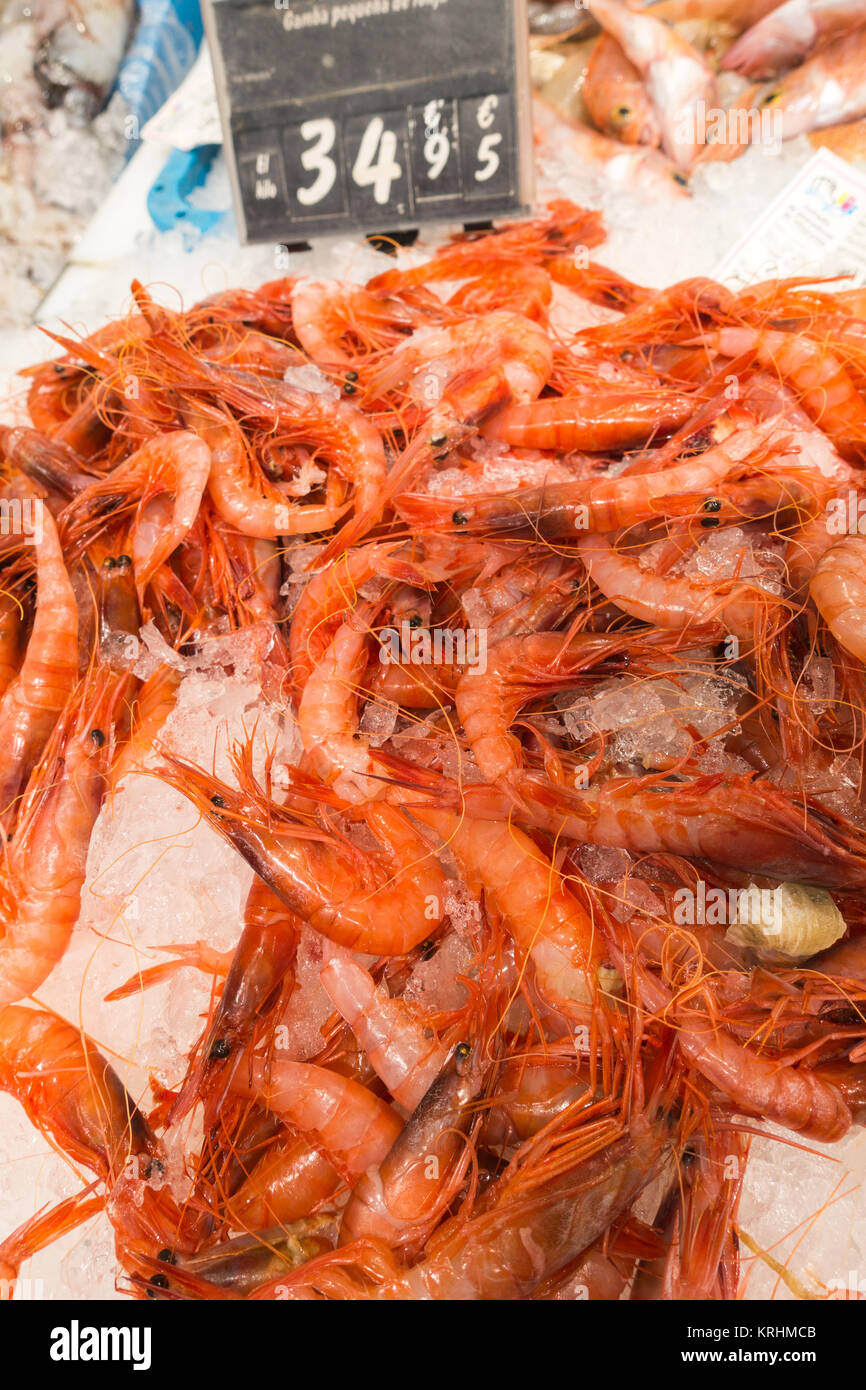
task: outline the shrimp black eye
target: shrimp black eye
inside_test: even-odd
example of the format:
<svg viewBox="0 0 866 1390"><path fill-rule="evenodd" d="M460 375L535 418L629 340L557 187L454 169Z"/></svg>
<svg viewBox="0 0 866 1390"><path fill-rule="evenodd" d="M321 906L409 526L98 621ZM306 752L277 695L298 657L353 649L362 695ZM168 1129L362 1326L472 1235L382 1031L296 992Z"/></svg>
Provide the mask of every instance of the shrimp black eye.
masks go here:
<svg viewBox="0 0 866 1390"><path fill-rule="evenodd" d="M682 174L678 172L674 172L672 176L674 182L681 186L686 187L688 183L687 178Z"/></svg>
<svg viewBox="0 0 866 1390"><path fill-rule="evenodd" d="M466 1060L470 1055L472 1050L471 1045L467 1042L460 1042L455 1049L455 1055L458 1060Z"/></svg>
<svg viewBox="0 0 866 1390"><path fill-rule="evenodd" d="M105 734L100 730L95 728L90 731L90 737L94 745L98 748L104 747L105 741Z"/></svg>
<svg viewBox="0 0 866 1390"><path fill-rule="evenodd" d="M720 523L719 517L705 517L701 519L701 526L708 529L718 527Z"/></svg>
<svg viewBox="0 0 866 1390"><path fill-rule="evenodd" d="M359 373L355 370L352 369L347 372L345 377L346 381L351 382L357 382L359 379Z"/></svg>
<svg viewBox="0 0 866 1390"><path fill-rule="evenodd" d="M430 939L426 939L420 943L419 950L422 961L426 961L432 958L436 951L436 945L434 941Z"/></svg>
<svg viewBox="0 0 866 1390"><path fill-rule="evenodd" d="M408 620L409 627L413 629L419 628L423 622L421 615L417 614L412 614Z"/></svg>
<svg viewBox="0 0 866 1390"><path fill-rule="evenodd" d="M116 567L117 562L113 556L107 556L103 562L103 569L110 571Z"/></svg>
<svg viewBox="0 0 866 1390"><path fill-rule="evenodd" d="M631 110L628 106L624 105L616 108L616 115L621 118L627 118L631 114Z"/></svg>
<svg viewBox="0 0 866 1390"><path fill-rule="evenodd" d="M149 1180L155 1176L159 1177L163 1176L165 1171L164 1166L159 1158L154 1157L149 1159L142 1168L142 1173L145 1180Z"/></svg>
<svg viewBox="0 0 866 1390"><path fill-rule="evenodd" d="M214 1060L224 1060L228 1058L231 1052L231 1044L227 1038L220 1038L215 1040L210 1050L210 1058Z"/></svg>
<svg viewBox="0 0 866 1390"><path fill-rule="evenodd" d="M715 513L720 511L722 506L721 500L716 498L707 498L703 504L703 511L710 513Z"/></svg>
<svg viewBox="0 0 866 1390"><path fill-rule="evenodd" d="M452 523L457 526L462 526L467 524L468 518L465 514L459 511L455 511L452 515Z"/></svg>
<svg viewBox="0 0 866 1390"><path fill-rule="evenodd" d="M214 806L221 807L225 807L225 800L220 794L214 794L211 798L211 802Z"/></svg>
<svg viewBox="0 0 866 1390"><path fill-rule="evenodd" d="M780 98L781 94L780 90L774 90L761 99L761 105L767 107Z"/></svg>
<svg viewBox="0 0 866 1390"><path fill-rule="evenodd" d="M157 1260L172 1265L177 1265L177 1260L175 1255L170 1248L165 1248L157 1253Z"/></svg>
<svg viewBox="0 0 866 1390"><path fill-rule="evenodd" d="M157 1297L156 1290L165 1290L169 1288L169 1279L163 1274L157 1273L150 1279L147 1291L147 1297L151 1299Z"/></svg>
<svg viewBox="0 0 866 1390"><path fill-rule="evenodd" d="M132 564L132 560L130 556L125 554L117 557L117 568L125 570L131 568Z"/></svg>
<svg viewBox="0 0 866 1390"><path fill-rule="evenodd" d="M343 385L343 393L348 396L354 395L356 392L356 386L350 381L346 380Z"/></svg>

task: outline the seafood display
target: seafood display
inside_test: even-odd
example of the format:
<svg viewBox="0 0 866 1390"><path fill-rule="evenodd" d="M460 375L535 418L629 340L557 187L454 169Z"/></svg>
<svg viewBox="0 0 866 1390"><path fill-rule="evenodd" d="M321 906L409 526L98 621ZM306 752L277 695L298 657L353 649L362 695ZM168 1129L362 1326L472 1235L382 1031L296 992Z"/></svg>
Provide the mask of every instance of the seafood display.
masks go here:
<svg viewBox="0 0 866 1390"><path fill-rule="evenodd" d="M602 159L601 137L612 143L606 159L615 160L617 149L654 151L656 168L685 185L707 162L735 159L750 145L776 148L804 133L853 159L866 159L866 144L858 124L866 115L866 5L863 1L765 0L730 5L719 0L664 0L648 5L627 5L621 0L594 0L579 8L556 3L539 3L531 8L534 76L539 95L572 123L589 159Z"/></svg>
<svg viewBox="0 0 866 1390"><path fill-rule="evenodd" d="M61 356L27 369L29 424L0 428L3 575L0 644L4 856L0 948L0 1087L70 1165L79 1187L0 1238L1 1286L10 1293L29 1258L98 1215L111 1227L117 1290L152 1300L732 1300L742 1295L741 1249L778 1266L739 1222L754 1135L785 1145L839 1144L866 1116L866 815L862 801L866 728L866 304L862 290L774 279L737 292L706 278L652 290L604 265L602 216L559 198L522 223L456 234L431 254L388 257L364 284L288 276L181 307L136 281L133 311L87 336L52 332ZM169 981L206 980L209 993L195 1044L131 1092L116 1039L48 1006L54 981L78 985L87 896L109 892L91 853L95 836L133 781L158 785L247 878L241 918L223 905L231 941L172 942L172 920L158 922L159 958L107 927L128 969L105 996L107 1013ZM174 743L168 731L192 675L216 660L222 692L243 650L255 691L226 753ZM683 149L658 104L666 81L637 37L628 57L650 100L638 122L684 168ZM766 6L743 7L770 54L793 51ZM595 71L616 63L614 0L590 6L605 31ZM815 8L817 32L839 43L839 15Z"/></svg>

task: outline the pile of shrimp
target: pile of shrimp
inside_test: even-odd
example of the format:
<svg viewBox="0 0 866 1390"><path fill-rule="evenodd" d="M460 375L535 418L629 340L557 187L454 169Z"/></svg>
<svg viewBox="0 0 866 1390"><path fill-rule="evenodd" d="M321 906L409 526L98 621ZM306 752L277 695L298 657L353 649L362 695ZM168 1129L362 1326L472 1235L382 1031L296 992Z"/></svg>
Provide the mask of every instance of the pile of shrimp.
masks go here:
<svg viewBox="0 0 866 1390"><path fill-rule="evenodd" d="M540 97L539 124L546 124L545 103L571 123L570 141L586 162L607 166L614 177L627 176L646 190L682 191L696 170L710 161L736 159L751 143L774 147L805 133L816 147L826 146L848 159L866 159L866 2L862 0L666 0L631 6L623 0L586 0L582 5L556 1L532 6L533 75Z"/></svg>
<svg viewBox="0 0 866 1390"><path fill-rule="evenodd" d="M835 1143L866 1116L866 825L861 796L866 724L866 488L866 302L844 286L770 282L736 294L706 279L649 291L578 253L603 242L600 216L560 200L529 222L455 237L421 265L393 261L365 286L288 278L170 310L135 283L135 311L84 339L55 335L63 355L28 371L30 425L0 431L3 505L42 517L31 543L4 533L0 649L4 855L0 939L0 1083L82 1178L81 1191L35 1216L0 1243L0 1271L10 1288L24 1260L99 1211L112 1223L120 1290L155 1299L735 1299L739 1284L737 1211L751 1136L771 1121L779 1144ZM179 1084L133 1100L95 1041L37 1000L77 925L90 837L102 805L155 747L156 771L255 872L237 944L226 954L190 945L109 996L126 998L178 969L198 969L213 981L212 1005ZM226 781L159 742L182 679L170 661L142 682L127 653L145 621L181 656L228 632L252 638L263 700L301 736L303 757L281 777L241 739ZM739 938L729 923L681 919L682 894L806 885L842 924L831 945ZM296 964L302 931L321 942L321 984L333 1007L315 1056L293 1056L282 1019L305 1004ZM597 701L625 688L665 694L679 741L625 744ZM409 985L439 953L462 964L436 999ZM165 1183L168 1145L192 1133L183 1193ZM726 694L713 729L691 695L696 672ZM597 321L564 339L556 324L590 305Z"/></svg>

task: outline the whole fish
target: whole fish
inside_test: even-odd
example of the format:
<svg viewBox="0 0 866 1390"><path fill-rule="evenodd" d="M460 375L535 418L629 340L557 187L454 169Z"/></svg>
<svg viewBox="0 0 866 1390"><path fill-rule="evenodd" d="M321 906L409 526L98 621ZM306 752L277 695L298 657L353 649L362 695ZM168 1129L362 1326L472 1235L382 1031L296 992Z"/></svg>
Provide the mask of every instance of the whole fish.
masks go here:
<svg viewBox="0 0 866 1390"><path fill-rule="evenodd" d="M804 59L819 43L851 31L866 23L866 0L787 0L781 6L754 25L734 43L725 56L723 66L754 78L764 77L783 71Z"/></svg>
<svg viewBox="0 0 866 1390"><path fill-rule="evenodd" d="M614 37L604 33L599 39L593 50L584 76L582 92L585 105L593 122L599 130L628 144L641 144L658 147L661 137L658 120L640 74Z"/></svg>
<svg viewBox="0 0 866 1390"><path fill-rule="evenodd" d="M780 118L782 139L787 140L800 134L854 120L866 115L866 27L831 41L813 57L775 82L762 85L752 92L750 104L755 109L774 112Z"/></svg>
<svg viewBox="0 0 866 1390"><path fill-rule="evenodd" d="M681 35L650 13L630 10L615 0L587 0L588 7L604 28L620 45L643 79L658 122L662 147L681 173L688 174L704 146L707 115L717 104L717 89L715 79L705 60Z"/></svg>

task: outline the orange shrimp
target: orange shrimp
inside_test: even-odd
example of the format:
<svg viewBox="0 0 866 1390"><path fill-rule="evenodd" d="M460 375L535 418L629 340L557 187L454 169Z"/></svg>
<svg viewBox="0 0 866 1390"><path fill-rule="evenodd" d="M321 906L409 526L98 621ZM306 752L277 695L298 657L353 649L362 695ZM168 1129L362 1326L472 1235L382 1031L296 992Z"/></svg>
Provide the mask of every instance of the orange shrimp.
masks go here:
<svg viewBox="0 0 866 1390"><path fill-rule="evenodd" d="M236 1094L251 1096L304 1133L308 1133L344 1179L351 1181L384 1158L402 1128L402 1122L389 1105L358 1083L335 1072L311 1063L275 1060L267 1070L261 1060L253 1058L250 1077L236 1073L233 1085Z"/></svg>
<svg viewBox="0 0 866 1390"><path fill-rule="evenodd" d="M320 933L340 945L373 954L403 955L435 930L444 913L445 876L425 840L398 808L375 802L354 812L377 840L377 850L364 853L352 846L330 842L334 838L267 800L247 769L242 772L246 791L240 794L182 759L166 756L161 774L194 802L202 814L241 854L283 903Z"/></svg>
<svg viewBox="0 0 866 1390"><path fill-rule="evenodd" d="M309 280L296 282L291 297L293 325L300 344L311 360L325 371L341 374L347 368L353 368L358 355L391 347L415 326L416 319L399 300L382 298L357 285Z"/></svg>
<svg viewBox="0 0 866 1390"><path fill-rule="evenodd" d="M685 1060L728 1097L740 1110L778 1123L806 1137L831 1143L843 1137L851 1125L851 1114L837 1088L802 1067L786 1066L769 1057L761 1056L721 1030L706 1013L690 1004L678 1004L658 980L639 969L638 986L645 1006L667 1018L676 1026L678 1047Z"/></svg>
<svg viewBox="0 0 866 1390"><path fill-rule="evenodd" d="M141 595L159 567L179 546L194 524L210 473L211 455L206 443L191 431L175 431L152 438L106 477L82 491L64 517L65 530L73 539L109 506L118 502L128 505L131 498L138 497L132 532L132 557L138 591Z"/></svg>
<svg viewBox="0 0 866 1390"><path fill-rule="evenodd" d="M24 794L0 881L0 1002L9 1003L35 992L64 954L78 916L90 836L103 799L112 750L111 728L114 709L126 688L126 678L96 671L67 705Z"/></svg>
<svg viewBox="0 0 866 1390"><path fill-rule="evenodd" d="M610 636L592 633L579 633L570 638L563 633L539 633L508 638L488 649L486 669L470 667L458 680L455 697L457 709L464 731L483 776L491 783L513 781L522 768L522 749L518 740L508 731L521 706L544 690L568 687L580 671L627 652L632 661L641 656L642 638L638 635ZM646 651L649 655L666 641L663 634L646 634Z"/></svg>
<svg viewBox="0 0 866 1390"><path fill-rule="evenodd" d="M345 615L358 605L360 588L376 575L423 587L428 583L417 564L413 563L406 547L400 542L367 545L348 551L312 575L305 587L292 615L289 644L293 675L298 692L302 693L308 680L325 655Z"/></svg>
<svg viewBox="0 0 866 1390"><path fill-rule="evenodd" d="M818 561L810 586L812 599L837 641L860 661L866 661L866 538L857 535L844 537L831 545Z"/></svg>
<svg viewBox="0 0 866 1390"><path fill-rule="evenodd" d="M204 1093L206 1099L205 1114L209 1117L215 1113L224 1096L244 1048L251 1038L254 1025L268 1001L281 990L287 980L291 984L301 921L289 911L262 880L256 877L251 885L244 910L244 926L227 972L224 988L210 1024L198 1049L198 1060L188 1073L168 1118L172 1123L186 1113Z"/></svg>
<svg viewBox="0 0 866 1390"><path fill-rule="evenodd" d="M567 887L562 875L526 834L507 821L478 820L415 806L414 813L419 820L435 829L456 859L472 890L483 893L488 911L497 916L522 953L532 961L540 990L551 1005L568 1016L585 1018L598 997L597 970L603 955L603 945L590 916Z"/></svg>
<svg viewBox="0 0 866 1390"><path fill-rule="evenodd" d="M313 1212L330 1200L342 1184L341 1175L326 1156L305 1137L290 1130L277 1137L229 1202L228 1207L232 1226L255 1231L274 1225L284 1226Z"/></svg>
<svg viewBox="0 0 866 1390"><path fill-rule="evenodd" d="M79 1030L52 1013L7 1004L0 1007L0 1087L20 1101L32 1123L73 1163L80 1164L103 1178L118 1174L131 1155L156 1156L159 1151L153 1132L106 1060Z"/></svg>
<svg viewBox="0 0 866 1390"><path fill-rule="evenodd" d="M640 394L632 390L617 390L613 388L528 403L509 405L482 426L481 432L485 437L502 441L515 447L538 448L563 452L578 450L603 453L631 448L655 436L668 433L688 420L695 410L695 399L687 395L668 390Z"/></svg>
<svg viewBox="0 0 866 1390"><path fill-rule="evenodd" d="M638 854L673 854L769 875L775 878L856 890L866 881L866 837L852 825L819 805L793 799L770 784L747 775L700 777L688 782L670 781L654 775L642 779L611 778L599 786L572 792L563 787L551 788L525 775L519 789L527 823L564 838L625 849ZM483 803L477 806L471 789L466 789L467 803L479 814L504 814L508 802L500 796L491 806L492 788L485 788Z"/></svg>
<svg viewBox="0 0 866 1390"><path fill-rule="evenodd" d="M378 1239L411 1253L419 1251L461 1185L473 1151L465 1137L477 1116L470 1107L483 1086L490 1065L477 1048L463 1042L457 1046L377 1168L369 1168L356 1183L341 1219L340 1244L359 1239Z"/></svg>
<svg viewBox="0 0 866 1390"><path fill-rule="evenodd" d="M781 375L795 389L805 412L831 439L844 457L862 461L866 447L866 404L846 367L827 343L817 341L803 333L787 333L767 328L757 329L742 327L722 327L718 332L705 335L700 341L724 356L734 358L750 353L766 368Z"/></svg>
<svg viewBox="0 0 866 1390"><path fill-rule="evenodd" d="M4 827L8 829L15 802L43 751L60 714L66 704L78 675L78 609L66 568L56 526L47 508L42 508L42 537L35 545L37 589L36 613L22 666L0 701L0 743L6 751L3 770L0 774L0 818Z"/></svg>
<svg viewBox="0 0 866 1390"><path fill-rule="evenodd" d="M184 408L184 421L210 449L211 458L208 491L217 512L224 520L244 534L269 539L285 535L300 535L332 528L346 509L341 496L322 503L294 504L254 468L243 433L238 425L225 411L206 404L189 402Z"/></svg>
<svg viewBox="0 0 866 1390"><path fill-rule="evenodd" d="M717 585L702 585L687 577L659 576L641 567L638 559L629 559L615 550L609 537L587 534L578 539L577 548L590 578L606 597L631 616L662 627L677 629L712 626L717 633L729 633L746 640L756 639L779 623L784 612L783 602L766 591L742 581L725 581Z"/></svg>
<svg viewBox="0 0 866 1390"><path fill-rule="evenodd" d="M10 591L2 590L0 594L0 699L19 673L24 643L23 619L24 613L22 603ZM0 718L2 718L2 706L0 706Z"/></svg>
<svg viewBox="0 0 866 1390"><path fill-rule="evenodd" d="M660 1172L670 1145L667 1126L648 1123L639 1116L625 1136L616 1138L616 1127L599 1122L597 1134L575 1132L571 1148L565 1144L551 1175L545 1174L543 1158L536 1169L509 1171L493 1185L469 1220L454 1217L439 1230L422 1260L384 1285L381 1296L388 1298L452 1300L511 1300L527 1298L543 1280L552 1277L596 1241Z"/></svg>
<svg viewBox="0 0 866 1390"><path fill-rule="evenodd" d="M403 1001L381 992L368 972L354 962L338 957L330 960L321 973L321 981L333 1003L352 1030L359 1045L394 1099L410 1113L414 1111L443 1067L447 1056L447 1050L430 1027Z"/></svg>

